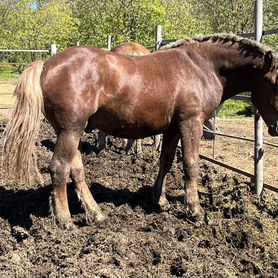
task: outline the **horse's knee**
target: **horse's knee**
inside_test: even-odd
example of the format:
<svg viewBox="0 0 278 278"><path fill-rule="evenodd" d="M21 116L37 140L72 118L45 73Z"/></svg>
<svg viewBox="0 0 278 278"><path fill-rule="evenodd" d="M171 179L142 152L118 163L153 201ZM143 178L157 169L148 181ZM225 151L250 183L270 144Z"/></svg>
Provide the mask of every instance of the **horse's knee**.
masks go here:
<svg viewBox="0 0 278 278"><path fill-rule="evenodd" d="M82 161L81 155L79 152L74 158L70 164L70 176L72 180L75 184L79 184L85 180L85 176L84 169Z"/></svg>
<svg viewBox="0 0 278 278"><path fill-rule="evenodd" d="M70 169L68 165L56 159L53 159L50 164L49 166L49 170L52 180L53 185L62 185L66 183L70 172Z"/></svg>

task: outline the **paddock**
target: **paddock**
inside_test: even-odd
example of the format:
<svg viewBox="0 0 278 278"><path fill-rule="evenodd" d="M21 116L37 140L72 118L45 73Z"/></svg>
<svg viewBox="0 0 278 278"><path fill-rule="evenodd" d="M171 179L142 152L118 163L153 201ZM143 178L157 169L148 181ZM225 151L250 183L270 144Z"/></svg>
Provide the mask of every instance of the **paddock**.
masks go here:
<svg viewBox="0 0 278 278"><path fill-rule="evenodd" d="M53 221L49 215L49 196L51 184L47 169L55 141L54 132L48 124L44 123L40 133L41 145L37 145L39 166L45 184L32 187L26 184L16 185L5 178L5 173L0 172L0 216L1 238L0 271L3 276L31 276L35 275L46 276L99 276L103 277L120 276L152 276L166 277L173 276L226 277L230 276L247 277L275 276L278 270L277 259L277 215L277 200L275 194L265 190L262 200L256 198L254 185L245 177L202 160L200 162L201 175L199 179L199 191L202 205L206 211L206 221L200 226L196 226L185 217L185 209L183 203L183 174L181 162L181 154L179 150L170 173L166 189L166 195L170 202L170 210L163 212L157 211L150 206L150 192L158 170L159 155L147 143L143 144L143 157L139 158L134 155L125 155L121 141L110 137L108 148L97 155L94 151L97 133L85 134L82 138L83 159L86 170L87 181L97 201L108 216L107 222L94 226L87 226L84 221L84 213L77 199L73 188L70 183L69 200L73 219L78 228L73 231L63 231L55 227ZM216 156L228 157L231 146L230 141L225 141L218 153L217 149L220 142L216 141ZM252 135L252 121L247 126L244 117L235 123ZM202 153L211 154L211 142L202 141ZM248 152L251 157L253 152L244 148L245 144L241 145L234 144L238 154ZM246 165L246 155L238 156L233 158L241 164ZM233 132L235 122L231 121L228 128L227 132Z"/></svg>
<svg viewBox="0 0 278 278"><path fill-rule="evenodd" d="M148 144L144 142L143 156L125 155L119 140L111 137L107 149L98 154L96 152L96 133L84 134L82 138L82 149L87 181L95 198L109 218L105 222L94 226L86 226L84 218L84 213L75 195L72 184L69 184L69 200L74 223L78 229L71 231L62 231L54 226L54 222L49 213L49 195L52 187L47 168L52 155L55 138L53 131L48 124L44 123L39 136L38 153L39 167L44 183L31 187L27 184L15 184L5 177L5 173L0 170L0 227L1 231L0 246L0 273L4 276L86 276L115 277L126 276L167 277L171 276L226 277L276 277L278 272L277 255L277 194L265 189L260 198L256 197L256 188L250 178L203 160L199 163L201 173L198 186L201 202L206 211L205 222L200 225L195 225L187 218L183 202L183 174L181 162L181 151L177 150L176 157L167 182L167 198L170 202L170 208L162 213L151 206L150 194L158 169L158 153L154 152ZM218 135L214 142L202 141L201 152L204 156L212 158L223 164L229 164L253 176L254 158L253 144ZM241 118L239 119L217 119L217 123L223 133L239 137L253 138L253 118ZM264 182L277 188L277 148L264 145L265 161ZM277 141L265 134L265 140L276 146ZM1 120L0 127L1 137L5 123Z"/></svg>

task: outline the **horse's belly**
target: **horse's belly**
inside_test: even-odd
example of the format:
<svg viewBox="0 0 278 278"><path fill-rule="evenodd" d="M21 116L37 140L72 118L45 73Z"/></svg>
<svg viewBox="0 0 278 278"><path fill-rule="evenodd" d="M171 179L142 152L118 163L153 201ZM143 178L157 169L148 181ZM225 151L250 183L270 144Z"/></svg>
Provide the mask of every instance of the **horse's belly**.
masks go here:
<svg viewBox="0 0 278 278"><path fill-rule="evenodd" d="M120 115L114 111L109 111L98 111L96 114L89 118L88 123L86 129L87 132L92 130L96 128L108 134L118 137L134 139L142 138L162 133L167 129L171 121L171 116L160 115L154 112L150 115L123 115L121 112Z"/></svg>
<svg viewBox="0 0 278 278"><path fill-rule="evenodd" d="M107 134L117 137L131 139L138 139L147 137L158 134L163 133L163 130L155 130L143 128L124 128L120 127L118 128L108 129L100 128L98 128Z"/></svg>

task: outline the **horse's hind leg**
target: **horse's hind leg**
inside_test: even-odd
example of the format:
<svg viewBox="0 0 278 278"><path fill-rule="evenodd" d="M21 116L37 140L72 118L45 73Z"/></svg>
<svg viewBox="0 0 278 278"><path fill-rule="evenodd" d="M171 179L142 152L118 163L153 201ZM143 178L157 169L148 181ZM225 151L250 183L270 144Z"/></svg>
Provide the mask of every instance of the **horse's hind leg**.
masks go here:
<svg viewBox="0 0 278 278"><path fill-rule="evenodd" d="M84 207L88 224L91 224L94 220L97 221L101 221L105 219L105 216L102 214L100 209L98 205L94 199L85 181L84 167L83 166L82 159L80 151L77 151L76 155L71 163L70 170L70 175L76 187L76 191L79 198L82 203L83 208Z"/></svg>
<svg viewBox="0 0 278 278"><path fill-rule="evenodd" d="M154 138L154 149L158 151L161 151L162 146L161 141L161 135L159 134L160 135L155 135Z"/></svg>
<svg viewBox="0 0 278 278"><path fill-rule="evenodd" d="M166 178L165 178L171 167L174 159L175 153L179 138L179 134L176 132L166 131L163 135L162 148L160 158L160 167L159 171L153 190L153 199L154 203L158 205L162 208L167 206L168 202L165 195L165 188Z"/></svg>
<svg viewBox="0 0 278 278"><path fill-rule="evenodd" d="M68 204L67 191L67 183L69 178L70 170L70 166L72 161L76 154L78 147L80 136L78 132L70 131L63 131L58 134L57 141L52 159L49 168L52 180L53 188L51 199L51 208L52 212L57 224L62 228L70 228L74 226L72 222Z"/></svg>
<svg viewBox="0 0 278 278"><path fill-rule="evenodd" d="M97 148L99 152L107 147L107 135L103 132L99 130L98 132L97 147Z"/></svg>

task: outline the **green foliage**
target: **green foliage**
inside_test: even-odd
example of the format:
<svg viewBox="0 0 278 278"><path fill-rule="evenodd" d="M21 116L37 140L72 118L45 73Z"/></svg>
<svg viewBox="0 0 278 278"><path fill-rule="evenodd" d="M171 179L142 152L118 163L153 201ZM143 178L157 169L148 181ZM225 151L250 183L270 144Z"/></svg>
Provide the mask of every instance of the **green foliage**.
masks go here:
<svg viewBox="0 0 278 278"><path fill-rule="evenodd" d="M194 17L192 1L176 0L131 0L127 1L117 0L92 1L88 0L75 0L72 5L75 15L79 22L79 35L77 39L83 44L87 44L106 47L107 41L107 35L110 34L113 36L113 45L129 41L135 41L140 42L146 45L154 45L155 39L155 29L158 24L163 25L163 39L172 39L192 36L197 33L208 31L198 18Z"/></svg>
<svg viewBox="0 0 278 278"><path fill-rule="evenodd" d="M168 0L162 0L162 3L166 10L166 19L167 19L163 25L164 34L163 35L164 39L175 39L182 38L191 37L197 34L206 33L210 33L211 30L208 25L203 24L203 20L202 16L198 16L195 12L196 6L192 0L190 1L178 0L174 1Z"/></svg>
<svg viewBox="0 0 278 278"><path fill-rule="evenodd" d="M0 48L8 48L47 49L51 43L56 43L59 51L76 43L107 47L107 34L113 35L113 45L129 41L137 41L145 45L154 45L155 39L155 29L158 24L163 25L163 39L173 39L193 36L201 33L206 34L218 32L226 32L241 33L254 31L254 11L255 1L251 0L158 0L104 0L100 1L80 0L4 0L0 2ZM273 0L264 0L264 21L265 29L275 28L277 24L277 3ZM278 35L266 37L265 42L277 48Z"/></svg>
<svg viewBox="0 0 278 278"><path fill-rule="evenodd" d="M16 81L18 78L19 74L16 67L8 65L0 65L0 82L12 81Z"/></svg>
<svg viewBox="0 0 278 278"><path fill-rule="evenodd" d="M0 31L1 35L0 40L0 48L17 49L48 49L51 43L57 43L59 50L67 47L71 38L75 33L77 29L76 22L72 15L72 11L67 1L63 0L40 1L35 9L31 4L35 1L25 0L20 1L14 0L4 0L0 2Z"/></svg>
<svg viewBox="0 0 278 278"><path fill-rule="evenodd" d="M245 116L250 116L251 104L243 101L239 101L231 99L225 102L223 106L219 112L217 116L222 117L226 117Z"/></svg>
<svg viewBox="0 0 278 278"><path fill-rule="evenodd" d="M264 29L267 30L277 28L278 22L278 14L277 10L278 8L277 1L271 0L264 0ZM277 51L278 51L278 36L276 33L275 35L271 35L265 36L263 42L268 45L272 47Z"/></svg>
<svg viewBox="0 0 278 278"><path fill-rule="evenodd" d="M225 0L194 0L195 10L196 16L200 16L202 19L204 25L205 23L212 32L231 32L235 33L252 32L254 27L254 0L244 0L246 1L238 0L229 1Z"/></svg>
<svg viewBox="0 0 278 278"><path fill-rule="evenodd" d="M129 41L137 41L146 44L154 44L154 37L155 29L157 24L164 24L166 21L166 12L165 7L162 6L159 0L128 0L130 1L112 0L95 1L85 0L74 0L72 5L75 15L79 22L79 34L78 39L81 44L88 44L101 47L101 46L106 47L107 41L107 35L110 34L113 36L113 45Z"/></svg>
<svg viewBox="0 0 278 278"><path fill-rule="evenodd" d="M15 81L18 79L19 75L18 73L5 71L0 71L0 82Z"/></svg>

